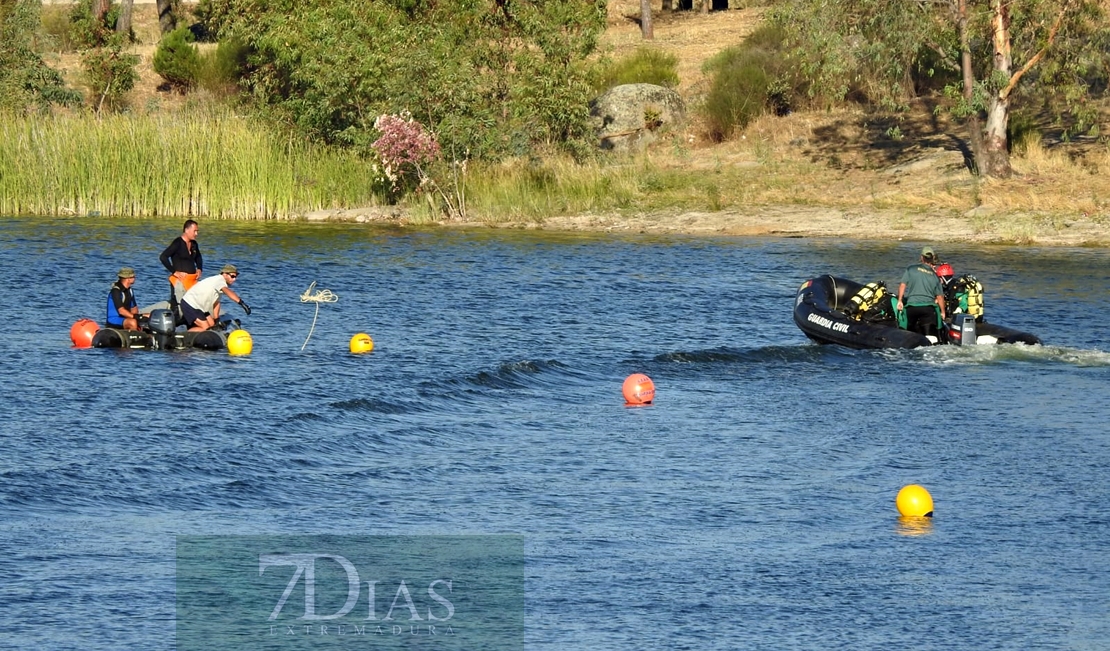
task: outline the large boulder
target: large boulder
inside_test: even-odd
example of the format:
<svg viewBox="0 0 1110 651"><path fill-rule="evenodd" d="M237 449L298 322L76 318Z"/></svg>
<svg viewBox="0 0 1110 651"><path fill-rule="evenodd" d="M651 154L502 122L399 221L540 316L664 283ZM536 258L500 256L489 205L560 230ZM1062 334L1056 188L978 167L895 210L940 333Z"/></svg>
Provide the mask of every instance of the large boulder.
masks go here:
<svg viewBox="0 0 1110 651"><path fill-rule="evenodd" d="M661 86L640 83L620 85L612 88L592 102L590 106L590 116L600 140L600 148L621 151L642 147L656 139L659 132L681 122L685 115L685 103L675 91Z"/></svg>

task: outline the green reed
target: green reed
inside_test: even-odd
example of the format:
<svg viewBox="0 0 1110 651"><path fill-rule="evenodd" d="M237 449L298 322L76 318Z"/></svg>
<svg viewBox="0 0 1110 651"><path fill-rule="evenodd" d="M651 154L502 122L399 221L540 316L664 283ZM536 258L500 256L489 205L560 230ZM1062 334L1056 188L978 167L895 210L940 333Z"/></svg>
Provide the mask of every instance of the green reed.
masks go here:
<svg viewBox="0 0 1110 651"><path fill-rule="evenodd" d="M254 219L291 218L316 210L374 205L380 202L368 164L351 153L277 136L254 121L229 115L116 115L99 118L89 115L5 118L0 127L0 214L40 215L187 216Z"/></svg>
<svg viewBox="0 0 1110 651"><path fill-rule="evenodd" d="M641 165L634 162L627 164L606 164L595 161L580 163L558 156L528 161L511 161L500 164L475 165L465 176L465 185L469 218L476 221L496 222L521 220L540 221L549 216L607 212L632 207L641 194L640 179Z"/></svg>

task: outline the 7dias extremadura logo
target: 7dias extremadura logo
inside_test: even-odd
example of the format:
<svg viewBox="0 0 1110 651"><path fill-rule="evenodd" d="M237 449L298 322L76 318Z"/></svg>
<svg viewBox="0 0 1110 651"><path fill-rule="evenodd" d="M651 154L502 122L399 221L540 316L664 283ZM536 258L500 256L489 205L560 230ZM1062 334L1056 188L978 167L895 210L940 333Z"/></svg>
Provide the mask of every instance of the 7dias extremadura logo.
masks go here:
<svg viewBox="0 0 1110 651"><path fill-rule="evenodd" d="M363 649L370 643L376 651L401 651L417 644L429 651L524 651L524 538L516 535L428 536L352 536L350 535L178 536L176 562L176 647L178 651L279 651Z"/></svg>
<svg viewBox="0 0 1110 651"><path fill-rule="evenodd" d="M395 585L375 580L361 580L357 566L342 555L321 553L291 553L287 554L260 554L258 569L260 576L272 567L290 567L295 568L268 618L270 622L278 621L283 610L299 584L303 584L304 607L297 619L308 622L334 622L355 613L363 623L362 627L353 621L348 626L350 634L366 634L367 622L388 622L387 628L371 625L371 632L381 635L390 632L398 635L403 631L413 634L421 633L432 636L439 634L454 635L452 626L443 624L455 615L455 607L450 598L453 588L453 580L446 578L437 578L426 583L426 598L422 593L423 584L414 582L413 587L420 587L415 600L408 581L402 579ZM333 612L320 612L317 608L317 561L337 564L345 580L346 596L342 605ZM316 634L328 635L331 628L336 636L344 634L342 623L336 623L331 626L326 624L270 625L270 635ZM383 616L379 617L378 595L388 587L392 597ZM355 612L363 592L363 585L365 589L364 609ZM404 621L406 625L401 627L398 621Z"/></svg>

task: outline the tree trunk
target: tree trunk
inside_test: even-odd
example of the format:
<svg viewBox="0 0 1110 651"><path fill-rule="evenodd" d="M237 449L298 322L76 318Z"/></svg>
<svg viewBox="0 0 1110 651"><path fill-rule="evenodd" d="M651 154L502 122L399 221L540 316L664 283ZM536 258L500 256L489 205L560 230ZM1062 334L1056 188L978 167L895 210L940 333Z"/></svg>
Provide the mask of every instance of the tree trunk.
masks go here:
<svg viewBox="0 0 1110 651"><path fill-rule="evenodd" d="M1012 175L1008 147L1009 93L1010 87L1008 83L1002 91L996 91L989 97L983 145L985 166L981 166L981 172L989 176L999 178L1007 178ZM1007 0L991 0L992 13L991 20L991 31L993 51L992 64L994 75L1009 82L1012 75L1012 64L1009 4Z"/></svg>
<svg viewBox="0 0 1110 651"><path fill-rule="evenodd" d="M959 0L957 8L957 22L961 53L960 64L963 86L963 96L968 106L974 106L974 87L975 81L970 46L970 37L968 29L968 0ZM969 140L972 154L973 172L978 175L983 173L985 166L983 147L983 131L978 109L976 106L968 118Z"/></svg>
<svg viewBox="0 0 1110 651"><path fill-rule="evenodd" d="M703 14L707 14L710 12L711 0L701 0L701 5L700 12Z"/></svg>
<svg viewBox="0 0 1110 651"><path fill-rule="evenodd" d="M130 37L133 5L133 0L122 0L120 7L120 11L116 26L116 32L128 38Z"/></svg>
<svg viewBox="0 0 1110 651"><path fill-rule="evenodd" d="M663 0L662 5L662 12L671 12L675 10L674 0Z"/></svg>
<svg viewBox="0 0 1110 651"><path fill-rule="evenodd" d="M641 10L641 24L642 38L645 40L653 40L654 36L653 32L652 11L651 0L640 0Z"/></svg>
<svg viewBox="0 0 1110 651"><path fill-rule="evenodd" d="M91 7L92 16L96 24L98 25L103 23L104 17L110 6L110 0L93 0Z"/></svg>
<svg viewBox="0 0 1110 651"><path fill-rule="evenodd" d="M159 21L160 33L165 34L171 31L175 28L175 22L173 12L173 5L172 0L156 0L156 4L158 13Z"/></svg>

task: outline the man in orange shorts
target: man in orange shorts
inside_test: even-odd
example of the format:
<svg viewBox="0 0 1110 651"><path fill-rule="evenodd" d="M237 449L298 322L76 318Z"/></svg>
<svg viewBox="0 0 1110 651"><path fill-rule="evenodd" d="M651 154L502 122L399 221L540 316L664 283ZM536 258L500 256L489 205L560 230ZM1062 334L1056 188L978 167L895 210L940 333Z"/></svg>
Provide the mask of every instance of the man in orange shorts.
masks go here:
<svg viewBox="0 0 1110 651"><path fill-rule="evenodd" d="M171 274L169 281L171 285L175 287L175 293L178 299L197 282L202 274L203 262L199 246L196 240L199 230L197 222L191 219L184 223L182 235L176 238L160 255L160 261ZM179 284L183 287L179 291L175 286Z"/></svg>

